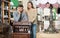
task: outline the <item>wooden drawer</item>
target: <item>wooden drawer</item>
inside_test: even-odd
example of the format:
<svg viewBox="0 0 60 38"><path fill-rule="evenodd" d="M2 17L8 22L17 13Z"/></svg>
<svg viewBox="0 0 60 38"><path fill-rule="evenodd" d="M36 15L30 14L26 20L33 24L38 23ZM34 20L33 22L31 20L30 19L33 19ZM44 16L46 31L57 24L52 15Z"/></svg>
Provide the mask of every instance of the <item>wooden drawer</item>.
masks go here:
<svg viewBox="0 0 60 38"><path fill-rule="evenodd" d="M12 38L30 38L30 34L14 34L13 33Z"/></svg>
<svg viewBox="0 0 60 38"><path fill-rule="evenodd" d="M28 38L30 36L28 35L19 35L19 38Z"/></svg>

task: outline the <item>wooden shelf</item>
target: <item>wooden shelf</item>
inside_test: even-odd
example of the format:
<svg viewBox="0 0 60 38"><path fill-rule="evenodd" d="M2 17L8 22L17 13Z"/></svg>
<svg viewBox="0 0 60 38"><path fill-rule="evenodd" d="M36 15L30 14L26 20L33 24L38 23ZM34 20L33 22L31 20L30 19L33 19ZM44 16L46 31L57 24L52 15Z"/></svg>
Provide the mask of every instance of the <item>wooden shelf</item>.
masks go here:
<svg viewBox="0 0 60 38"><path fill-rule="evenodd" d="M2 0L0 1L9 3L11 1L9 0Z"/></svg>
<svg viewBox="0 0 60 38"><path fill-rule="evenodd" d="M13 33L12 36L12 38L30 38L30 34L25 33L21 34L23 33Z"/></svg>
<svg viewBox="0 0 60 38"><path fill-rule="evenodd" d="M13 33L14 34L30 34L28 33L15 33L17 32Z"/></svg>
<svg viewBox="0 0 60 38"><path fill-rule="evenodd" d="M1 0L0 1L0 23L1 21Z"/></svg>
<svg viewBox="0 0 60 38"><path fill-rule="evenodd" d="M4 14L7 13L8 15L7 14L8 18L7 20L9 21L6 23L10 23L10 0L1 0L2 2L1 7L2 5L2 23L4 23L5 18L4 20L5 16ZM8 8L7 9L7 7L8 7Z"/></svg>
<svg viewBox="0 0 60 38"><path fill-rule="evenodd" d="M3 2L9 3L9 1L5 1Z"/></svg>

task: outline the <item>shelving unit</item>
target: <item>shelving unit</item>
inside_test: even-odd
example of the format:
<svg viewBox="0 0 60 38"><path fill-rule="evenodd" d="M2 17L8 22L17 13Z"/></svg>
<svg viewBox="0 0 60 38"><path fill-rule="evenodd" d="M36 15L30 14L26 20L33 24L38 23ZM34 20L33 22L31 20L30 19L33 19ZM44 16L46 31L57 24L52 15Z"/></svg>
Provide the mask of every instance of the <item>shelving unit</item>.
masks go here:
<svg viewBox="0 0 60 38"><path fill-rule="evenodd" d="M1 0L2 4L1 3L2 9L2 23L10 23L10 0Z"/></svg>
<svg viewBox="0 0 60 38"><path fill-rule="evenodd" d="M0 2L0 23L1 21L1 0Z"/></svg>

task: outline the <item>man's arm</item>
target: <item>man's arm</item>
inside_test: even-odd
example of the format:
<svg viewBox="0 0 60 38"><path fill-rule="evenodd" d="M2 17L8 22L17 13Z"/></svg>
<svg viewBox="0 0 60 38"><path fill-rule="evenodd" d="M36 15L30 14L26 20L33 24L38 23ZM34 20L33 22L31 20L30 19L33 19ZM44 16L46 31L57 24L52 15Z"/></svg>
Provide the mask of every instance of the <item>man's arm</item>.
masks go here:
<svg viewBox="0 0 60 38"><path fill-rule="evenodd" d="M13 15L14 21L18 21L18 17L16 12L14 12Z"/></svg>

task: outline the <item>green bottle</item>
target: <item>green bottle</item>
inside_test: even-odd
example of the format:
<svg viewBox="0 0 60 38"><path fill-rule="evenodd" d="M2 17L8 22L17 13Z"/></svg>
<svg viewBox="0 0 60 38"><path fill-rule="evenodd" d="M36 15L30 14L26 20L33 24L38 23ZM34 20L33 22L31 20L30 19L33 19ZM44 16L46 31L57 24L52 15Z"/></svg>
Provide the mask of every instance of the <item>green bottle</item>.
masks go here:
<svg viewBox="0 0 60 38"><path fill-rule="evenodd" d="M55 8L53 8L53 20L56 20L56 15L57 9Z"/></svg>

